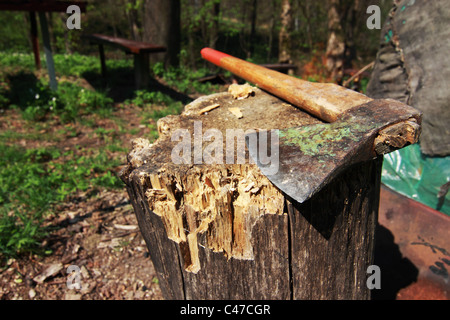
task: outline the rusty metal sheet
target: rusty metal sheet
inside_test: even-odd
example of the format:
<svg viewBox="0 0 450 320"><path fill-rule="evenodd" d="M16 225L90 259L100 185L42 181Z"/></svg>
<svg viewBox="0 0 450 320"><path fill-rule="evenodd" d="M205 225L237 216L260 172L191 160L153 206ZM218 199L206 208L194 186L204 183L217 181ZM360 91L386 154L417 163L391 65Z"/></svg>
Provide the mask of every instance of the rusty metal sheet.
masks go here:
<svg viewBox="0 0 450 320"><path fill-rule="evenodd" d="M381 189L381 198L379 212L379 221L381 232L377 233L377 242L381 244L376 247L375 263L384 261L389 263L380 266L382 279L383 273L387 274L386 285L390 286L389 281L394 282L401 278L405 279L402 284L395 288L395 298L401 300L430 299L435 300L450 299L450 217L423 204L401 195L384 186ZM397 259L389 250L389 246L399 251Z"/></svg>

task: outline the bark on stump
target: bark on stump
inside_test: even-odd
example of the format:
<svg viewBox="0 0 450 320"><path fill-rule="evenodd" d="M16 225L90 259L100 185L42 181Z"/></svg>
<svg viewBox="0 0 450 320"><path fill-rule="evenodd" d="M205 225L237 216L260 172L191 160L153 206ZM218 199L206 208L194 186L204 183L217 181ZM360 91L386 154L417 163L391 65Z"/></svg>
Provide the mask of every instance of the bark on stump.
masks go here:
<svg viewBox="0 0 450 320"><path fill-rule="evenodd" d="M169 116L158 121L159 138L153 145L144 139L134 139L127 165L121 172L121 178L125 183L152 260L158 275L160 286L165 299L370 299L370 291L367 287L367 267L373 263L374 234L378 211L381 169L381 159L359 164L346 171L313 198L302 204L296 203L276 188L245 155L246 163L238 163L235 152L235 163L228 164L196 164L194 140L199 138L198 124L202 121L203 151L214 144L204 138L216 128L223 136L223 141L218 141L225 157L230 144L226 144L227 129L241 129L240 136L248 129L264 129L285 128L321 122L302 111L256 88L254 95L237 101L228 93L219 93L198 99L187 106L181 116ZM190 164L173 164L172 151L181 141L170 141L177 135L175 129L187 129L192 141ZM238 118L228 108L240 108L243 117ZM214 104L220 105L208 112L200 111Z"/></svg>

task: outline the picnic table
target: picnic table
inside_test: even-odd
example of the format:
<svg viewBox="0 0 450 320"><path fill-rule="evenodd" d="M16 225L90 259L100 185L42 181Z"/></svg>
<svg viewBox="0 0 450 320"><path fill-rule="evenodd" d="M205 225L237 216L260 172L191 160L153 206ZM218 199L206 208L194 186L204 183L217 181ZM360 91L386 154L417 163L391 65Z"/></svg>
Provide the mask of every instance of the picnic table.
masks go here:
<svg viewBox="0 0 450 320"><path fill-rule="evenodd" d="M129 54L133 54L134 60L134 68L136 88L139 89L145 88L149 83L149 54L154 53L158 53L166 51L166 47L145 42L136 41L122 38L98 34L90 34L83 37L90 41L90 43L98 45L101 64L101 70L103 78L106 79L106 67L104 49L104 45L108 45L123 50Z"/></svg>
<svg viewBox="0 0 450 320"><path fill-rule="evenodd" d="M40 63L39 44L37 26L36 12L38 12L44 49L49 77L51 90L57 90L57 84L54 65L47 20L45 13L48 12L66 12L67 8L72 5L77 5L80 9L81 12L86 12L86 8L87 2L83 1L67 1L45 0L0 0L0 11L29 11L31 27L30 30L31 41L33 48L36 68L40 70Z"/></svg>

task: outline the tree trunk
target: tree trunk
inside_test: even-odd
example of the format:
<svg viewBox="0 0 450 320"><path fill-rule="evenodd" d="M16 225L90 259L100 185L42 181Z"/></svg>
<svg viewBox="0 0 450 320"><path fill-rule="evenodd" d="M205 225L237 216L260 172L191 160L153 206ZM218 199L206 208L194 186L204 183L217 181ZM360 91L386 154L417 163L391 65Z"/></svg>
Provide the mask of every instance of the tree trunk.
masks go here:
<svg viewBox="0 0 450 320"><path fill-rule="evenodd" d="M137 1L135 0L123 0L123 5L125 6L126 10L127 19L128 21L130 34L132 39L137 41L141 41L141 34L139 16L139 11L137 7Z"/></svg>
<svg viewBox="0 0 450 320"><path fill-rule="evenodd" d="M241 20L242 27L239 33L239 40L241 49L243 50L247 58L250 57L248 46L249 39L248 38L247 27L248 23L247 18L247 1L241 1L241 10L242 12L240 16Z"/></svg>
<svg viewBox="0 0 450 320"><path fill-rule="evenodd" d="M256 39L256 28L257 8L257 0L253 0L252 2L251 21L250 41L249 54L249 58L253 56L254 52L254 45L257 40Z"/></svg>
<svg viewBox="0 0 450 320"><path fill-rule="evenodd" d="M273 52L273 41L276 35L275 36L276 16L276 0L273 0L270 2L272 11L270 17L270 26L268 43L267 58L267 63L270 63L272 58Z"/></svg>
<svg viewBox="0 0 450 320"><path fill-rule="evenodd" d="M159 45L167 46L167 53L155 54L151 55L151 62L163 62L166 67L170 65L174 66L178 66L179 62L180 42L180 0L145 0L144 5L143 30L143 41Z"/></svg>
<svg viewBox="0 0 450 320"><path fill-rule="evenodd" d="M307 41L310 52L311 51L313 47L313 40L312 25L311 20L310 5L309 1L299 1L298 4L301 10L306 21L306 29Z"/></svg>
<svg viewBox="0 0 450 320"><path fill-rule="evenodd" d="M330 77L334 80L339 82L343 78L345 45L345 36L342 24L342 20L340 6L340 0L328 0L328 29L329 33L326 51L326 66Z"/></svg>
<svg viewBox="0 0 450 320"><path fill-rule="evenodd" d="M203 40L205 45L207 44L208 34L208 30L207 23L206 18L207 20L207 14L205 10L200 10L200 14L199 18L200 22L200 26L201 36ZM206 6L206 1L208 0L201 0L200 5L201 3L201 8L205 8Z"/></svg>
<svg viewBox="0 0 450 320"><path fill-rule="evenodd" d="M279 35L279 59L278 59L280 63L292 63L292 56L291 58L292 50L291 36L292 26L292 10L290 0L282 0L281 9L281 27Z"/></svg>
<svg viewBox="0 0 450 320"><path fill-rule="evenodd" d="M212 7L210 20L212 20L211 25L209 29L209 47L214 48L216 48L216 44L219 36L219 23L220 7L220 3L219 1L215 1Z"/></svg>
<svg viewBox="0 0 450 320"><path fill-rule="evenodd" d="M64 37L64 43L65 53L68 54L72 54L73 52L71 41L71 37L70 36L71 30L67 29L69 28L65 28L63 29ZM64 24L65 24L67 20L67 15L64 13L62 12L58 14L59 20L61 22Z"/></svg>

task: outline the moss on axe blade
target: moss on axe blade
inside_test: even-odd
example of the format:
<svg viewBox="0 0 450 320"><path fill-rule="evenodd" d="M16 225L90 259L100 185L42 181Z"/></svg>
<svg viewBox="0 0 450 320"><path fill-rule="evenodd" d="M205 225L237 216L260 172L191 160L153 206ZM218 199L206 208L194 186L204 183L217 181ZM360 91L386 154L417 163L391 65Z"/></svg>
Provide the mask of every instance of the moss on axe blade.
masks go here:
<svg viewBox="0 0 450 320"><path fill-rule="evenodd" d="M358 140L353 131L351 126L346 123L334 123L329 125L313 125L296 128L291 128L283 130L279 130L279 136L283 144L294 146L297 146L302 153L309 156L314 156L321 155L323 159L318 160L320 161L328 160L326 159L336 155L334 148L335 149L336 144L340 146L346 143L349 139L354 141Z"/></svg>
<svg viewBox="0 0 450 320"><path fill-rule="evenodd" d="M270 134L278 134L277 139L272 139L272 145L267 144L267 132L262 137L261 132L251 133L246 136L247 147L250 155L264 174L280 189L295 200L301 203L310 198L346 168L356 163L371 160L381 154L387 153L418 141L422 114L417 110L407 105L391 99L382 99L374 100L361 94L334 84L313 83L292 77L242 60L206 47L201 53L205 59L229 71L271 93L320 118L328 123L277 130ZM270 148L271 152L277 152L276 165L267 163L267 150L258 150L262 148Z"/></svg>

